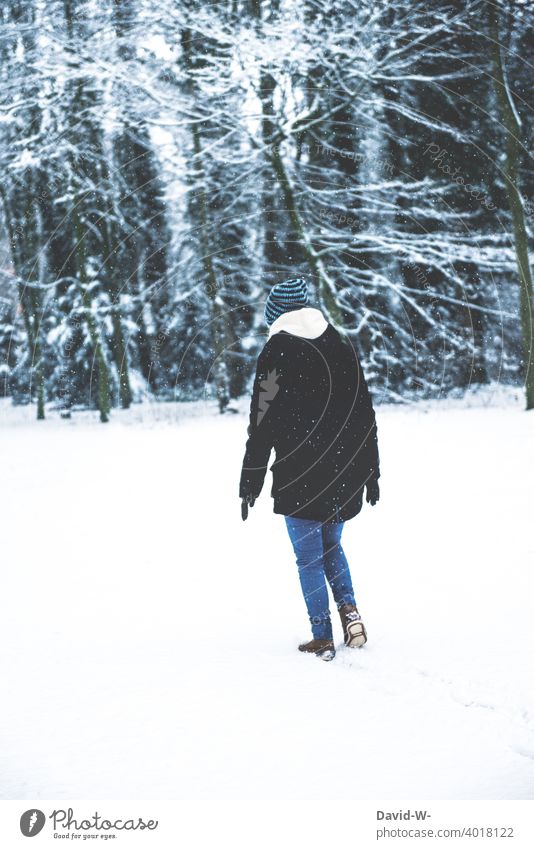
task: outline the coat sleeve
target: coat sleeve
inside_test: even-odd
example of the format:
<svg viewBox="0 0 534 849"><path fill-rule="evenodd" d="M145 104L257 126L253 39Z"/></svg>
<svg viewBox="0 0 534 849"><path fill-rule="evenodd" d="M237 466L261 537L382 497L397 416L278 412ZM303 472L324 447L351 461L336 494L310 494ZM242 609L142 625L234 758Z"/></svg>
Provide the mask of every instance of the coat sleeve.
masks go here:
<svg viewBox="0 0 534 849"><path fill-rule="evenodd" d="M342 333L342 340L352 348L352 355L355 359L358 372L356 401L355 406L355 421L357 436L361 449L361 468L366 478L373 477L377 479L380 477L380 470L376 419L371 397L361 363L359 352L355 343Z"/></svg>
<svg viewBox="0 0 534 849"><path fill-rule="evenodd" d="M376 419L371 397L359 358L358 359L359 378L358 389L358 400L359 416L361 417L362 431L364 442L362 447L368 474L377 479L380 477L380 470Z"/></svg>
<svg viewBox="0 0 534 849"><path fill-rule="evenodd" d="M250 407L249 423L247 430L248 437L242 467L239 488L240 498L250 495L258 497L262 489L273 443L273 423L280 398L278 381L281 376L281 370L273 354L273 347L269 340L260 354L257 364Z"/></svg>

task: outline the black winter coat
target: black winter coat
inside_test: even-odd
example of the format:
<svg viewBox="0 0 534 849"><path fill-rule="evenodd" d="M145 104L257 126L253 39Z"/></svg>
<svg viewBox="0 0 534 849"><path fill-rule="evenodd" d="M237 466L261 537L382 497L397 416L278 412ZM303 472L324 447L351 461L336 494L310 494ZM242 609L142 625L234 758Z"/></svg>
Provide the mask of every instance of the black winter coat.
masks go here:
<svg viewBox="0 0 534 849"><path fill-rule="evenodd" d="M371 399L354 344L329 323L322 335L312 339L281 331L270 336L259 356L251 400L248 436L240 481L239 495L259 497L273 446L277 457L270 467L273 475L271 494L274 500L274 512L299 518L330 522L346 521L360 512L365 484L372 477L379 478L379 460L375 416Z"/></svg>

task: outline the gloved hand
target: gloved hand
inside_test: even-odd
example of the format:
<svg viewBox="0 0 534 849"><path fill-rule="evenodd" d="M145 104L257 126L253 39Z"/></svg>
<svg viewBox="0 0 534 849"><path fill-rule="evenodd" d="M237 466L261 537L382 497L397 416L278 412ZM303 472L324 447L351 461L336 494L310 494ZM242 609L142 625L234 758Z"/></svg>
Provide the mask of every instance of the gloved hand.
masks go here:
<svg viewBox="0 0 534 849"><path fill-rule="evenodd" d="M380 493L378 481L376 478L370 478L366 485L366 499L369 504L373 506L378 502L380 497Z"/></svg>
<svg viewBox="0 0 534 849"><path fill-rule="evenodd" d="M255 497L249 494L241 499L241 515L244 522L248 517L248 507L253 508L255 501Z"/></svg>

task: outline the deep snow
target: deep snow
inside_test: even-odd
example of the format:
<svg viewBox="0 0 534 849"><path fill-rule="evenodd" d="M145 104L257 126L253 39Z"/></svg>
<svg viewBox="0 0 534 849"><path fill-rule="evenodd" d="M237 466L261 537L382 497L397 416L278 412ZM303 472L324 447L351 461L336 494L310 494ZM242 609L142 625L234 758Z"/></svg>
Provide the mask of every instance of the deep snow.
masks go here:
<svg viewBox="0 0 534 849"><path fill-rule="evenodd" d="M2 798L289 798L434 799L534 798L534 714L533 653L534 540L532 529L533 415L505 396L506 405L425 404L412 408L381 407L378 412L382 501L346 525L343 538L370 641L364 651L341 648L332 664L296 652L296 644L309 633L293 556L282 518L272 514L269 473L263 493L246 523L241 522L237 486L246 433L244 413L219 417L211 403L142 406L102 427L93 414L80 414L70 421L31 422L32 411L2 406L0 450L3 582L0 642L3 694L0 710L0 794Z"/></svg>

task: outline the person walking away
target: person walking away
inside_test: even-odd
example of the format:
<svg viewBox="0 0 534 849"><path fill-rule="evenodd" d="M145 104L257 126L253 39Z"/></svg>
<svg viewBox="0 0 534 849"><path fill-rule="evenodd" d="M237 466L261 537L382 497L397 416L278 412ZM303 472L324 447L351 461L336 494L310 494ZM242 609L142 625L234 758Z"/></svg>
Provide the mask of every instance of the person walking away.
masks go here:
<svg viewBox="0 0 534 849"><path fill-rule="evenodd" d="M246 446L239 484L242 518L246 519L262 489L272 448L276 455L271 467L273 508L275 513L283 515L296 558L300 583L311 625L312 639L298 646L300 651L313 653L325 660L334 659L335 652L326 581L330 586L341 620L345 644L352 648L364 646L367 634L356 604L349 565L341 544L344 523L361 512L364 493L369 504L376 505L380 496L378 480L380 475L376 420L371 398L354 343L327 321L321 310L310 306L307 280L299 277L280 282L271 289L266 302L264 316L269 329L268 339L258 358L251 400Z"/></svg>

